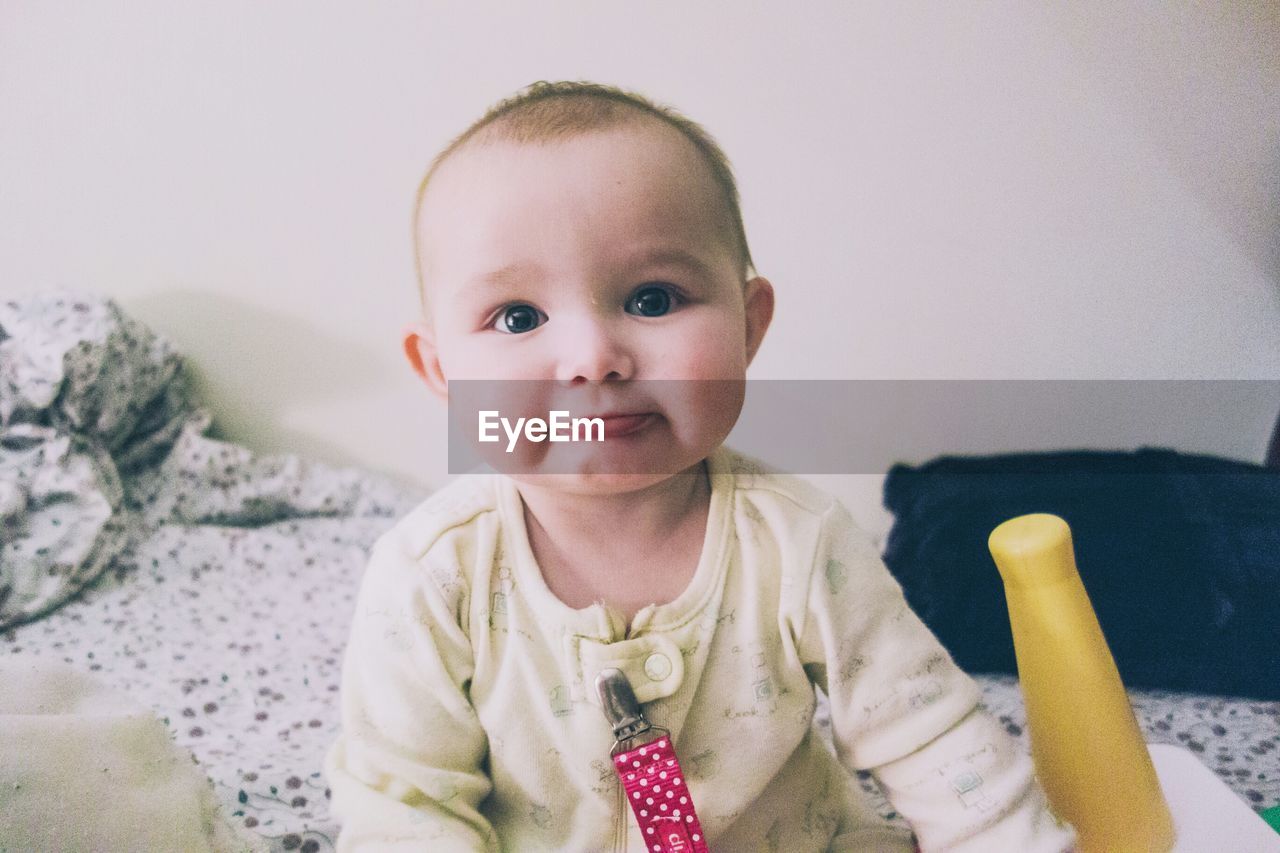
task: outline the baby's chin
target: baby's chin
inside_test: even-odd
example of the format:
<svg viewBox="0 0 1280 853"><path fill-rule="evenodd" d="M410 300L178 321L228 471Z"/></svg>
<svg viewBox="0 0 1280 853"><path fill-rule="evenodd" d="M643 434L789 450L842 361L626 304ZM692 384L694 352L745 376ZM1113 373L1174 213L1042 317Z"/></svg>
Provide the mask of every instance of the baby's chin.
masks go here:
<svg viewBox="0 0 1280 853"><path fill-rule="evenodd" d="M666 471L666 473L583 473L569 474L511 474L511 479L521 484L548 492L568 495L601 497L631 494L655 487L677 475Z"/></svg>

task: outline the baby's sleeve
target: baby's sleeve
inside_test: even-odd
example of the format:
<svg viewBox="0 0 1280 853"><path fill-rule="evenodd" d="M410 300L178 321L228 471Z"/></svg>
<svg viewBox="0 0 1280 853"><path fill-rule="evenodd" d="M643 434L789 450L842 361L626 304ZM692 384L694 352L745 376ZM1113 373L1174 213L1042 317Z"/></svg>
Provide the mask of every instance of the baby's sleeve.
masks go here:
<svg viewBox="0 0 1280 853"><path fill-rule="evenodd" d="M847 511L837 503L827 514L809 583L806 609L798 649L810 679L829 696L834 740L840 760L849 770L872 770L893 805L911 825L922 850L970 851L1015 850L1026 853L1070 850L1075 834L1052 817L1028 755L980 704L981 692L905 602L901 587L884 566L870 538L856 527Z"/></svg>
<svg viewBox="0 0 1280 853"><path fill-rule="evenodd" d="M474 666L471 646L465 630L467 599L463 584L451 584L446 595L436 577L457 574L456 567L423 565L448 556L448 548L433 548L426 559L408 555L394 540L382 539L374 549L360 589L342 672L340 737L327 754L325 765L335 815L343 822L337 850L427 850L454 853L498 850L497 838L478 806L492 787L483 769L488 742L467 694Z"/></svg>

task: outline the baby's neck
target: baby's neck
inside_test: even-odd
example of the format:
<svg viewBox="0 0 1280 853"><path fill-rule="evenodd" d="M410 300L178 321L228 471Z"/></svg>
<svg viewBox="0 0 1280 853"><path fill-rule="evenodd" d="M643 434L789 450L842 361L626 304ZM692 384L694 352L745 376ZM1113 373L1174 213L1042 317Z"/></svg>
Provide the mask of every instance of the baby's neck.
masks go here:
<svg viewBox="0 0 1280 853"><path fill-rule="evenodd" d="M525 521L531 547L549 589L569 606L579 608L600 601L623 612L629 625L635 614L646 605L671 601L685 589L696 570L704 541L711 490L704 463L643 490L612 496L569 495L522 483L517 486L525 505Z"/></svg>

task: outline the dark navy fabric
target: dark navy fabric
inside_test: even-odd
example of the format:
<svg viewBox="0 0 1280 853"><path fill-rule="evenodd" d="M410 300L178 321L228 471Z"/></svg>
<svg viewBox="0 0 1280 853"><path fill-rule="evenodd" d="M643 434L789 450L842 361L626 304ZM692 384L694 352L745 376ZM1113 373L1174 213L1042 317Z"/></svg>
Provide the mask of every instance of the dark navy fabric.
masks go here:
<svg viewBox="0 0 1280 853"><path fill-rule="evenodd" d="M1280 472L1242 462L1145 448L1132 453L1087 451L972 457L943 457L918 467L894 466L885 483L884 501L895 518L884 556L911 604L962 666L971 672L1017 673L1002 584L986 545L988 535L1000 522L1025 513L1046 512L1061 516L1071 525L1080 573L1126 685L1280 700Z"/></svg>

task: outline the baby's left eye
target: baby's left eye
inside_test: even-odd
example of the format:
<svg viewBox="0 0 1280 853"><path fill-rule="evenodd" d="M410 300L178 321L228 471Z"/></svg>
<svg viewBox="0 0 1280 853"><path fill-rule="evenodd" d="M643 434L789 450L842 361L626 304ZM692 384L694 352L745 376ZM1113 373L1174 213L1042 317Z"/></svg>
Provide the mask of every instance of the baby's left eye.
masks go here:
<svg viewBox="0 0 1280 853"><path fill-rule="evenodd" d="M626 305L627 312L641 316L654 317L665 315L671 310L678 297L668 287L660 285L646 285L637 290L628 301Z"/></svg>

